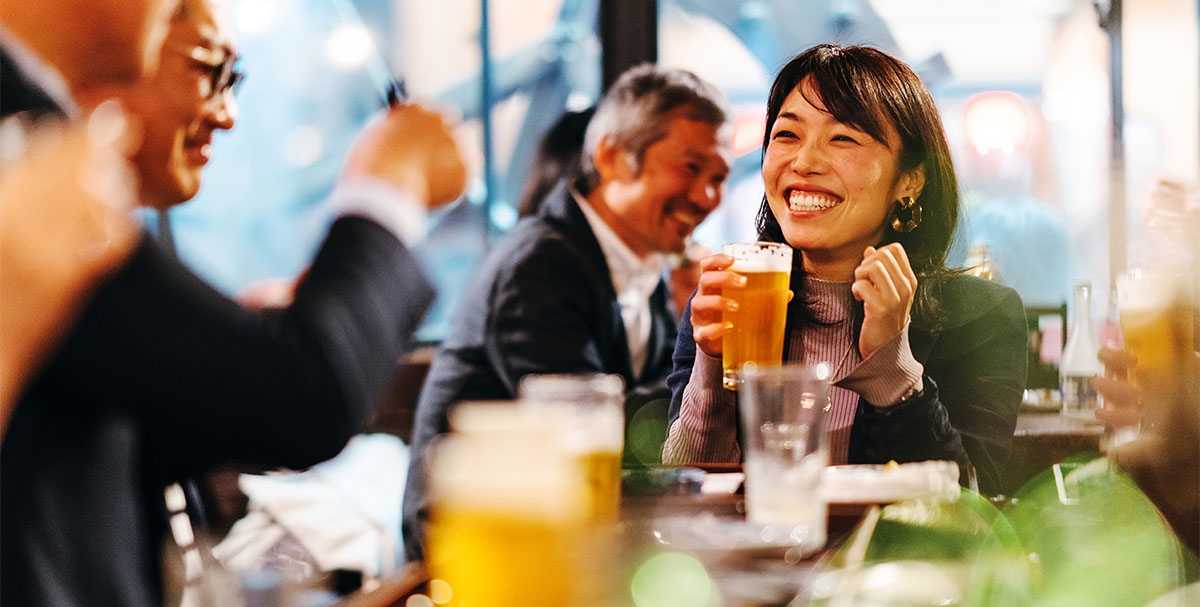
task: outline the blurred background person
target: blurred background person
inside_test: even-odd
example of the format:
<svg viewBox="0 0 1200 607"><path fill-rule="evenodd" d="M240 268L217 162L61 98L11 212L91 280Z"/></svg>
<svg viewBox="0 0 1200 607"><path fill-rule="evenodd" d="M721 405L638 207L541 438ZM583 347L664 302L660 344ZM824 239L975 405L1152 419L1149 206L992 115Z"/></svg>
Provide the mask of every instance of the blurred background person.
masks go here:
<svg viewBox="0 0 1200 607"><path fill-rule="evenodd" d="M961 251L953 247L948 257L948 265L974 270L975 265L987 261L992 279L1016 290L1025 306L1057 306L1069 300L1072 275L1067 226L1060 210L1037 197L1035 168L1042 138L1033 109L1016 93L990 91L973 95L964 102L963 121L966 141L955 160L961 179L971 185L962 192L961 221L955 238L966 244Z"/></svg>
<svg viewBox="0 0 1200 607"><path fill-rule="evenodd" d="M595 105L582 110L565 112L546 132L540 141L523 188L518 208L519 217L535 215L541 202L562 182L570 183L580 175L582 152L587 125L595 111ZM668 257L668 285L673 309L677 315L681 314L698 283L700 273L698 261L712 252L709 248L697 243L690 243L682 253L673 254ZM265 291L256 291L256 295L269 292Z"/></svg>
<svg viewBox="0 0 1200 607"><path fill-rule="evenodd" d="M1111 428L1134 428L1133 438L1109 447L1106 456L1126 471L1157 507L1182 542L1200 555L1200 357L1193 353L1179 360L1171 377L1153 383L1137 382L1131 379L1136 373L1136 359L1123 350L1103 349L1100 356L1105 366L1105 376L1096 378L1096 387L1104 406L1097 410L1097 417Z"/></svg>
<svg viewBox="0 0 1200 607"><path fill-rule="evenodd" d="M303 467L334 455L359 425L377 390L388 378L432 295L403 239L418 235L425 209L457 198L465 184L465 168L444 120L426 109L410 105L391 110L363 130L346 161L336 198L343 215L333 225L291 307L272 315L249 312L213 291L143 235L128 262L98 289L78 324L15 407L0 455L0 522L5 534L0 553L0 602L13 605L154 604L161 602L157 557L163 528L163 486L231 459L259 465ZM156 62L171 14L176 25L210 5L194 0L178 11L174 2L76 2L52 0L36 4L0 4L5 76L0 108L5 116L25 110L60 116L77 115L75 95L104 86L131 84ZM201 95L214 82L213 70L197 60L191 83Z"/></svg>
<svg viewBox="0 0 1200 607"><path fill-rule="evenodd" d="M1129 350L1111 347L1102 348L1099 355L1106 371L1094 381L1103 402L1095 415L1120 439L1109 446L1107 456L1126 470L1163 514L1181 540L1195 553L1200 553L1200 349L1197 345L1200 311L1200 195L1195 188L1176 180L1158 179L1152 186L1142 214L1143 229L1141 246L1148 249L1139 252L1145 262L1164 264L1181 279L1182 288L1174 294L1167 294L1167 307L1158 313L1167 315L1168 333L1154 335L1155 366L1168 370L1163 372L1148 368L1150 361L1141 361Z"/></svg>
<svg viewBox="0 0 1200 607"><path fill-rule="evenodd" d="M540 141L527 177L518 206L518 216L522 218L536 214L543 199L562 181L569 182L577 178L581 170L581 159L585 133L589 122L596 111L594 105L582 110L565 112L546 132Z"/></svg>
<svg viewBox="0 0 1200 607"><path fill-rule="evenodd" d="M626 383L626 425L646 402L663 396L677 321L669 306L662 253L682 253L694 228L721 203L731 156L731 108L721 91L689 72L645 64L626 71L608 91L586 129L581 175L568 184L562 183L540 203L537 214L526 218L497 242L475 275L473 295L462 300L455 314L453 333L442 343L432 363L417 405L411 461L404 503L403 530L408 560L421 560L429 502L425 480L426 452L434 437L448 431L448 409L461 400L515 399L519 380L529 373L594 372L620 374Z"/></svg>

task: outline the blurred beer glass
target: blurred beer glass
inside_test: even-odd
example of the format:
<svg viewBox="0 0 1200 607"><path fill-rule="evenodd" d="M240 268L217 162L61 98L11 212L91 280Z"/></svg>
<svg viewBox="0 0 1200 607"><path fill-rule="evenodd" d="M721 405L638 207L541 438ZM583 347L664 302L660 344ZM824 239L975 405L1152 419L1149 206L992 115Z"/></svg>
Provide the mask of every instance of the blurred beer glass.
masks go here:
<svg viewBox="0 0 1200 607"><path fill-rule="evenodd" d="M821 491L820 480L829 462L829 453L824 431L828 405L828 371L826 367L795 364L765 367L748 364L742 370L739 407L741 417L747 520L753 523L786 527L788 535L807 552L820 550L826 542L827 503Z"/></svg>
<svg viewBox="0 0 1200 607"><path fill-rule="evenodd" d="M1182 367L1193 347L1193 322L1189 283L1185 276L1167 269L1132 268L1122 273L1117 277L1117 291L1119 314L1125 349L1135 357L1134 382L1144 387L1159 382L1172 382L1171 374Z"/></svg>
<svg viewBox="0 0 1200 607"><path fill-rule="evenodd" d="M565 454L576 462L588 489L588 511L593 522L604 523L617 521L620 508L621 462L624 434L624 381L620 375L595 373L572 374L530 374L521 379L518 390L521 406L535 412L537 416L555 420L559 423L556 444Z"/></svg>
<svg viewBox="0 0 1200 607"><path fill-rule="evenodd" d="M739 374L743 364L752 363L761 366L779 365L782 361L784 334L793 251L789 245L780 243L754 242L725 244L721 251L735 260L728 269L744 276L748 280L743 288L723 290L722 296L736 301L739 307L735 312L723 312L723 321L732 327L725 334L722 344L723 387L736 391L739 386Z"/></svg>
<svg viewBox="0 0 1200 607"><path fill-rule="evenodd" d="M477 607L522 607L578 604L582 534L586 524L588 506L575 463L555 448L557 421L536 415L512 402L463 403L450 412L455 434L446 435L432 446L429 475L433 505L428 529L429 551L428 564L431 576L449 584L453 599L450 604Z"/></svg>

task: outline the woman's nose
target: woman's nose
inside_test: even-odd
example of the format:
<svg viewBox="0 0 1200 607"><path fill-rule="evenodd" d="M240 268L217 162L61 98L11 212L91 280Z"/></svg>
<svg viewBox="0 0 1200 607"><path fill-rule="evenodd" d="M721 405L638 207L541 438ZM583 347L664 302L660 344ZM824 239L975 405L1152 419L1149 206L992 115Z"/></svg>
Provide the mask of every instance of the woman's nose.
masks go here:
<svg viewBox="0 0 1200 607"><path fill-rule="evenodd" d="M813 142L805 142L798 145L794 148L794 155L791 162L792 169L798 173L805 174L818 173L822 171L825 164L824 154L820 147Z"/></svg>

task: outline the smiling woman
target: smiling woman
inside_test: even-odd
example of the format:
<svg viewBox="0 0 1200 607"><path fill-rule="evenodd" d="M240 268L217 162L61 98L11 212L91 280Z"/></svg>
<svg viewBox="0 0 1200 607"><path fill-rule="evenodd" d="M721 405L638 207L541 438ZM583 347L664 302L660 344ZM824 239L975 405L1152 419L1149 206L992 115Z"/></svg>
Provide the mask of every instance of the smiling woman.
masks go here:
<svg viewBox="0 0 1200 607"><path fill-rule="evenodd" d="M818 45L792 59L777 75L768 99L762 172L765 194L757 219L759 239L793 246L792 300L785 332L785 360L834 366L828 433L833 463L872 463L951 460L962 466L964 483L976 468L982 490L998 489L999 466L1008 456L1025 378L1025 319L1020 299L1011 289L947 270L944 262L958 216L958 192L945 135L931 95L911 68L884 52L868 47ZM731 329L722 318L733 302L727 293L746 284L725 254L703 260L704 274L679 334L672 377L671 424L662 459L669 463L731 462L740 460L735 393L720 389L722 338Z"/></svg>

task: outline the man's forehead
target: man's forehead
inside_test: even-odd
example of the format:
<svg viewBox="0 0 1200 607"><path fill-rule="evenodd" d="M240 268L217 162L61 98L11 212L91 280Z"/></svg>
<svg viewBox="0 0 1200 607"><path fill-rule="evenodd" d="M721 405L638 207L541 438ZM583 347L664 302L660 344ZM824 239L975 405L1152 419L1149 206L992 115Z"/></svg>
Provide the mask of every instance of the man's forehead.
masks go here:
<svg viewBox="0 0 1200 607"><path fill-rule="evenodd" d="M677 151L686 159L706 163L718 163L727 170L732 160L732 129L729 124L715 125L681 116L677 116L671 120L666 141L673 141L683 149Z"/></svg>
<svg viewBox="0 0 1200 607"><path fill-rule="evenodd" d="M231 52L235 51L235 33L231 14L226 4L212 0L183 0L184 11L181 19L174 22L170 36L183 42L194 43L213 49L225 49Z"/></svg>

